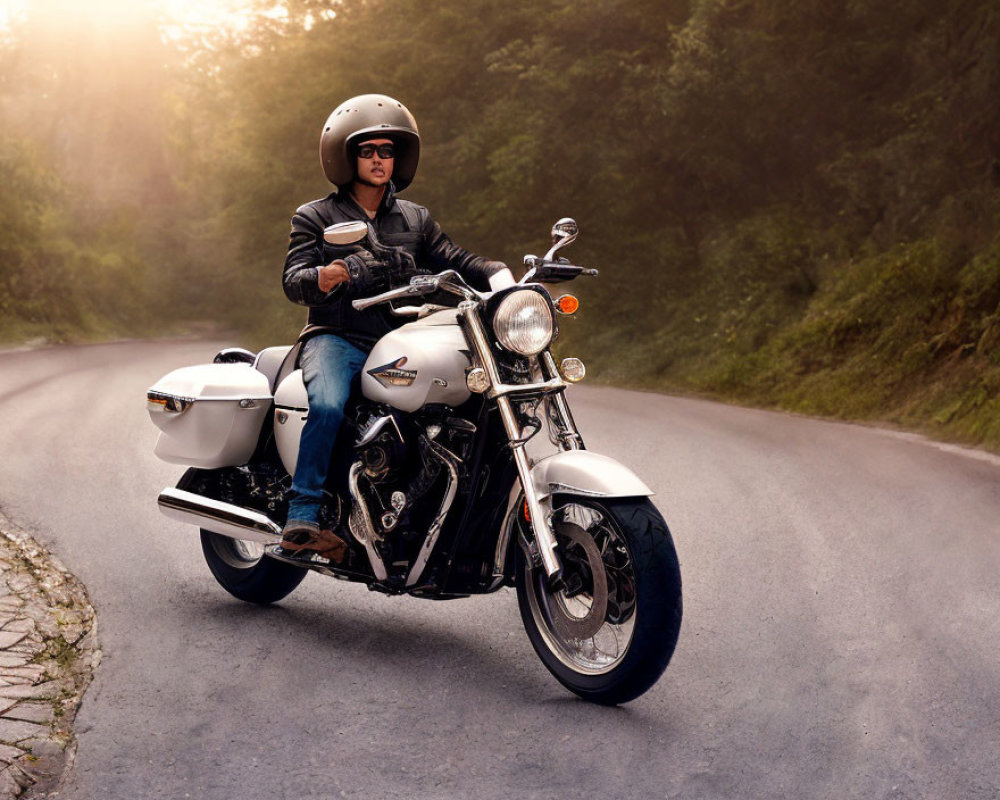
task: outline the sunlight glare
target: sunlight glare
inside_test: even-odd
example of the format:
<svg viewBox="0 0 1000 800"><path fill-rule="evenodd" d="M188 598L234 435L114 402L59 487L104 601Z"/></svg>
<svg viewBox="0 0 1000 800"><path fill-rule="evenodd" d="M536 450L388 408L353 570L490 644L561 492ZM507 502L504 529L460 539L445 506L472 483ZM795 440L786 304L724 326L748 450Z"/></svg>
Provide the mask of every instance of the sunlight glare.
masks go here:
<svg viewBox="0 0 1000 800"><path fill-rule="evenodd" d="M0 31L8 30L16 21L23 18L27 8L28 0L0 0Z"/></svg>
<svg viewBox="0 0 1000 800"><path fill-rule="evenodd" d="M9 31L14 25L27 20L34 24L50 28L66 28L69 21L85 19L95 27L105 30L128 28L141 21L154 19L164 37L171 39L181 38L193 32L224 28L239 31L246 29L259 11L254 11L252 0L89 0L85 3L75 0L0 0L0 31ZM264 16L279 20L287 17L287 10L277 1L270 10L263 12Z"/></svg>

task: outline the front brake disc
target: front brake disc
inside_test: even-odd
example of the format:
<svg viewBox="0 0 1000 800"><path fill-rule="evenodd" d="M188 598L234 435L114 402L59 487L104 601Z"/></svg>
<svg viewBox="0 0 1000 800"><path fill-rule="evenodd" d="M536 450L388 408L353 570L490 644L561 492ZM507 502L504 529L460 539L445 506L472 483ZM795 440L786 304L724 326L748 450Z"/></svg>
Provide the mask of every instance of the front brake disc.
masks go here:
<svg viewBox="0 0 1000 800"><path fill-rule="evenodd" d="M547 605L553 629L557 635L564 639L587 639L593 637L604 624L608 606L608 589L603 560L596 544L589 533L570 523L559 532L573 543L580 546L585 553L591 577L590 597L592 602L584 615L573 614L568 606L565 592L557 592L549 595ZM582 600L573 604L583 609L585 605Z"/></svg>

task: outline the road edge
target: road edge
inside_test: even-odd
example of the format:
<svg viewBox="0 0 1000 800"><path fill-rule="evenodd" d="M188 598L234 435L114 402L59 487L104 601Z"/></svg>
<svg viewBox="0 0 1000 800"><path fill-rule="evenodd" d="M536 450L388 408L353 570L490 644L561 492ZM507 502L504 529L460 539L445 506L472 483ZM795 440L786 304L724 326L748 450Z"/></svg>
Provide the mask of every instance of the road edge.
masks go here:
<svg viewBox="0 0 1000 800"><path fill-rule="evenodd" d="M97 635L97 617L84 585L53 554L7 517L0 507L0 800L15 798L34 800L55 796L75 757L77 743L72 729L76 714L101 658Z"/></svg>

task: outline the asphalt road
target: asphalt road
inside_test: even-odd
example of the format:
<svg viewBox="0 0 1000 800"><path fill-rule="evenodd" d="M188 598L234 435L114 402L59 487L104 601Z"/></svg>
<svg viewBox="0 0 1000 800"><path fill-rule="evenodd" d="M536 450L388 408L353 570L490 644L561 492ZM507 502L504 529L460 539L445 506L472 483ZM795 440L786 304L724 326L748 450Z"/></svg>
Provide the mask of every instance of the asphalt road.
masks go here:
<svg viewBox="0 0 1000 800"><path fill-rule="evenodd" d="M211 343L135 343L0 353L0 505L52 549L86 583L98 613L104 659L77 719L79 756L59 798L81 800L120 798L624 798L1000 798L1000 459L887 432L686 399L578 386L569 395L590 449L618 457L648 481L676 539L685 583L685 619L676 653L664 677L649 693L621 709L590 706L564 691L537 660L522 630L513 592L446 603L390 598L313 574L281 605L266 609L240 604L217 586L203 563L196 531L159 515L154 498L182 471L152 456L155 431L144 410L144 389L173 367L208 361L217 348Z"/></svg>

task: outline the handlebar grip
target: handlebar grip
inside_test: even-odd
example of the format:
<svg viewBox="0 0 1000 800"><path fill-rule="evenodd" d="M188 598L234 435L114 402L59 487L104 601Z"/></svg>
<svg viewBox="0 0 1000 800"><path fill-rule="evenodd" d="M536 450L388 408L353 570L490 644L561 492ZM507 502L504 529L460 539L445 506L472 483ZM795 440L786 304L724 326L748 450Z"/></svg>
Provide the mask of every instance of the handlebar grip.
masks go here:
<svg viewBox="0 0 1000 800"><path fill-rule="evenodd" d="M384 302L388 299L395 299L393 298L387 298L385 295L390 293L381 293L383 294L376 295L366 298L357 299L351 301L353 308L358 311L363 311L370 307Z"/></svg>

